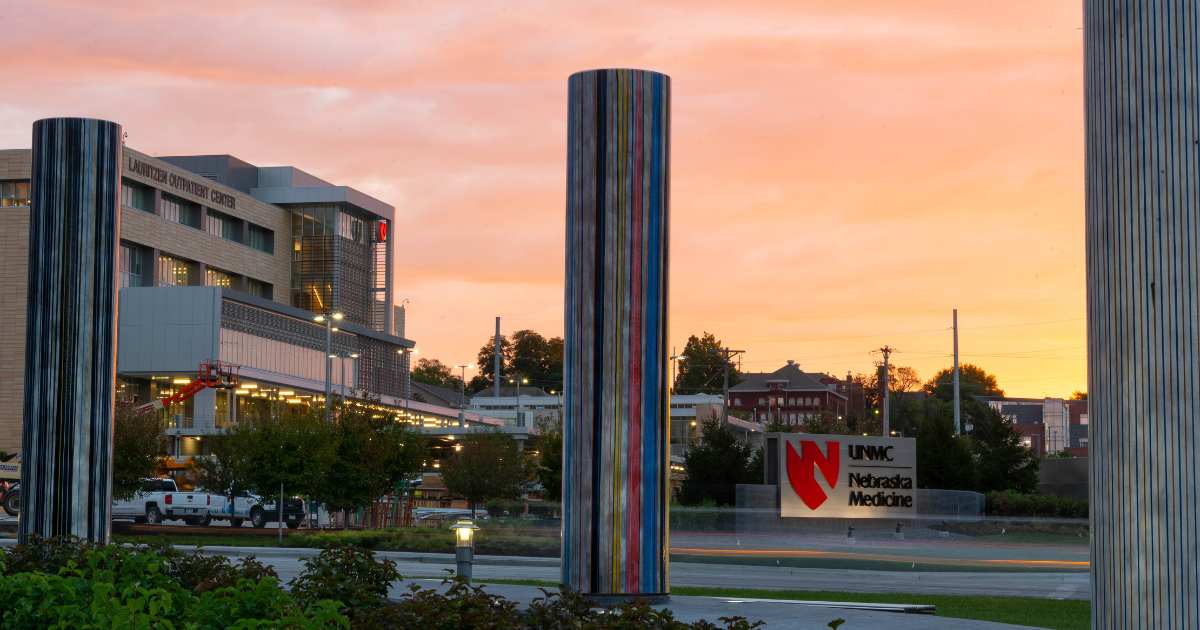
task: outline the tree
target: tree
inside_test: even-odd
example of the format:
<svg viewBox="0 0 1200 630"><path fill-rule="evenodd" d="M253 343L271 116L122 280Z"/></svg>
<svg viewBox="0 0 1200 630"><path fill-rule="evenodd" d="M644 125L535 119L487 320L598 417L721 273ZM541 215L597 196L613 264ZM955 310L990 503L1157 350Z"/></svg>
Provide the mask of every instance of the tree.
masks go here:
<svg viewBox="0 0 1200 630"><path fill-rule="evenodd" d="M986 372L983 368L970 364L959 364L960 401L975 396L1004 396L1004 391L999 388L996 377ZM953 401L953 367L940 370L927 382L923 388L927 395L943 401Z"/></svg>
<svg viewBox="0 0 1200 630"><path fill-rule="evenodd" d="M477 356L477 363L479 370L479 374L472 378L468 386L473 393L478 392L493 385L495 381L495 338L490 336L488 340L480 350ZM511 343L503 334L500 338L500 344L501 374L509 374L509 359L511 348Z"/></svg>
<svg viewBox="0 0 1200 630"><path fill-rule="evenodd" d="M827 409L823 409L813 412L812 417L808 417L803 420L803 433L814 434L824 434L843 435L849 432L847 425L839 419L837 415L834 411Z"/></svg>
<svg viewBox="0 0 1200 630"><path fill-rule="evenodd" d="M762 427L765 433L791 433L795 432L795 427L785 422L776 420L772 420Z"/></svg>
<svg viewBox="0 0 1200 630"><path fill-rule="evenodd" d="M349 400L343 405L339 401L333 409L334 425L330 428L333 455L329 464L319 477L313 495L332 512L356 509L370 504L409 476L419 472L427 451L424 435L417 429L407 424L398 422L387 414L379 411L377 401L369 398L361 402Z"/></svg>
<svg viewBox="0 0 1200 630"><path fill-rule="evenodd" d="M132 405L117 403L115 410L113 432L113 482L112 491L113 499L117 501L131 500L140 494L146 478L155 476L161 463L161 458L167 455L169 439L166 435L163 423L154 412L137 412Z"/></svg>
<svg viewBox="0 0 1200 630"><path fill-rule="evenodd" d="M561 391L563 382L563 337L545 338L533 330L521 330L512 334L513 346L508 375L528 379L531 385L548 390Z"/></svg>
<svg viewBox="0 0 1200 630"><path fill-rule="evenodd" d="M532 477L514 439L497 427L470 430L455 448L451 456L442 462L442 480L448 493L467 500L474 518L476 505L491 499L517 499L529 486Z"/></svg>
<svg viewBox="0 0 1200 630"><path fill-rule="evenodd" d="M1021 436L1013 425L1000 413L986 404L973 399L961 402L964 421L972 426L971 433L979 478L977 491L983 492L1012 490L1023 493L1035 493L1039 483L1038 471L1040 465L1036 454L1021 443Z"/></svg>
<svg viewBox="0 0 1200 630"><path fill-rule="evenodd" d="M411 373L411 379L414 381L458 391L463 387L463 379L454 373L453 368L435 359L420 358Z"/></svg>
<svg viewBox="0 0 1200 630"><path fill-rule="evenodd" d="M978 477L969 437L955 437L953 419L942 406L935 403L925 414L919 425L916 437L918 480L919 488L974 491L978 484Z"/></svg>
<svg viewBox="0 0 1200 630"><path fill-rule="evenodd" d="M197 486L205 491L227 497L230 507L234 505L235 498L243 495L252 489L251 477L254 471L254 456L257 450L258 431L248 423L243 422L206 436L209 454L193 457L188 467Z"/></svg>
<svg viewBox="0 0 1200 630"><path fill-rule="evenodd" d="M717 417L702 421L702 443L683 454L685 476L678 493L678 501L683 505L697 505L706 500L712 500L719 506L731 506L736 504L736 484L758 484L762 482L762 470L758 469L757 478L751 466L754 448L748 444L741 442L730 428Z"/></svg>
<svg viewBox="0 0 1200 630"><path fill-rule="evenodd" d="M1073 392L1069 399L1071 400L1088 401L1088 392L1078 390Z"/></svg>
<svg viewBox="0 0 1200 630"><path fill-rule="evenodd" d="M536 421L539 442L538 449L539 455L537 465L536 475L544 490L547 500L555 502L562 502L563 444L563 431L561 419L556 414L549 417L538 417Z"/></svg>
<svg viewBox="0 0 1200 630"><path fill-rule="evenodd" d="M724 358L719 352L723 347L712 333L704 332L702 337L690 336L678 364L678 370L673 391L678 394L722 393L724 381ZM729 368L729 387L735 386L744 379L732 364Z"/></svg>
<svg viewBox="0 0 1200 630"><path fill-rule="evenodd" d="M280 403L262 405L248 415L249 423L255 427L257 434L257 448L251 456L252 467L249 481L254 493L264 498L276 496L282 486L293 495L309 496L317 492L322 473L333 464L334 446L332 426L324 420L324 410L319 409L305 413L291 413Z"/></svg>

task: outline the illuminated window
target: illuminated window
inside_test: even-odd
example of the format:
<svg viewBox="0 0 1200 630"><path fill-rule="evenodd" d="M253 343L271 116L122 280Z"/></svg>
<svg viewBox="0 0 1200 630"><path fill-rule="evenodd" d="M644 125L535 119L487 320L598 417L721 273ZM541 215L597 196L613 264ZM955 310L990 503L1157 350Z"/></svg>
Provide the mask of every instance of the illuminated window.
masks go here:
<svg viewBox="0 0 1200 630"><path fill-rule="evenodd" d="M188 266L187 262L164 254L160 254L159 261L159 269L158 286L188 286Z"/></svg>
<svg viewBox="0 0 1200 630"><path fill-rule="evenodd" d="M216 269L210 268L205 268L205 286L214 286L226 288L231 288L234 279L232 275Z"/></svg>

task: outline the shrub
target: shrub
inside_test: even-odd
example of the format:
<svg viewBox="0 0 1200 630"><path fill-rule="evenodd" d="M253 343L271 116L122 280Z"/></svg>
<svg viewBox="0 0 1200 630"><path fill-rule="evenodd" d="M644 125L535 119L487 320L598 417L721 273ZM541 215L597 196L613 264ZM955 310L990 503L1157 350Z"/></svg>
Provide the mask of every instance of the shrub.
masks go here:
<svg viewBox="0 0 1200 630"><path fill-rule="evenodd" d="M985 513L990 516L1065 518L1089 518L1088 500L1044 495L1023 494L1011 491L987 493L985 501Z"/></svg>
<svg viewBox="0 0 1200 630"><path fill-rule="evenodd" d="M704 531L716 529L720 512L714 500L710 499L704 499L695 507L684 507L677 503L671 503L669 507L670 518L669 523L672 528L690 531Z"/></svg>
<svg viewBox="0 0 1200 630"><path fill-rule="evenodd" d="M534 518L542 520L549 520L557 517L560 506L559 504L546 502L531 502L529 505L529 512Z"/></svg>
<svg viewBox="0 0 1200 630"><path fill-rule="evenodd" d="M342 547L336 543L331 547L322 550L317 557L302 559L306 569L289 583L292 595L301 605L313 605L323 600L335 600L343 604L342 613L353 619L386 605L388 592L392 583L402 578L392 560L376 560L374 552L354 547Z"/></svg>

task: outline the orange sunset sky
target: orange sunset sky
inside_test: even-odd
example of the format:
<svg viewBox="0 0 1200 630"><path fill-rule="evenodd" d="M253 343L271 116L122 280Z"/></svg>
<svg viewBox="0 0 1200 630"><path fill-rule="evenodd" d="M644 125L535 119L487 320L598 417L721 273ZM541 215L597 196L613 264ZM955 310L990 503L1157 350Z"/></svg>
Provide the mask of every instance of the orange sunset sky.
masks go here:
<svg viewBox="0 0 1200 630"><path fill-rule="evenodd" d="M869 372L881 344L895 346L894 363L915 367L924 380L951 363L951 308L959 308L962 359L995 373L1009 396L1065 396L1086 386L1083 203L1082 17L1078 0L917 1L899 0L556 2L57 1L7 0L0 12L0 65L6 90L0 102L0 148L29 148L32 121L51 116L93 116L124 124L130 147L155 155L227 153L261 166L291 165L380 198L397 208L397 300L408 299L408 333L422 354L450 364L472 362L500 315L505 333L528 327L550 336L562 334L567 76L595 67L635 67L665 72L673 78L671 340L680 350L689 335L709 331L744 354L744 370L771 370L794 358L808 371Z"/></svg>

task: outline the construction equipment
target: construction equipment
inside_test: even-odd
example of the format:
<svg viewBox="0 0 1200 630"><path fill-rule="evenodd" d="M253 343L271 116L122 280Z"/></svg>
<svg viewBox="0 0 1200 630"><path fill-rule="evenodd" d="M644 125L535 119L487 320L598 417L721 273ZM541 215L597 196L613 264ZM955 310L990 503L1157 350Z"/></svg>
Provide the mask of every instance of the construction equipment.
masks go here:
<svg viewBox="0 0 1200 630"><path fill-rule="evenodd" d="M188 384L172 395L165 398L158 399L136 408L136 412L151 411L158 411L171 405L181 403L207 387L215 389L235 389L238 385L238 371L240 366L222 362L218 360L209 360L200 364L198 378Z"/></svg>

